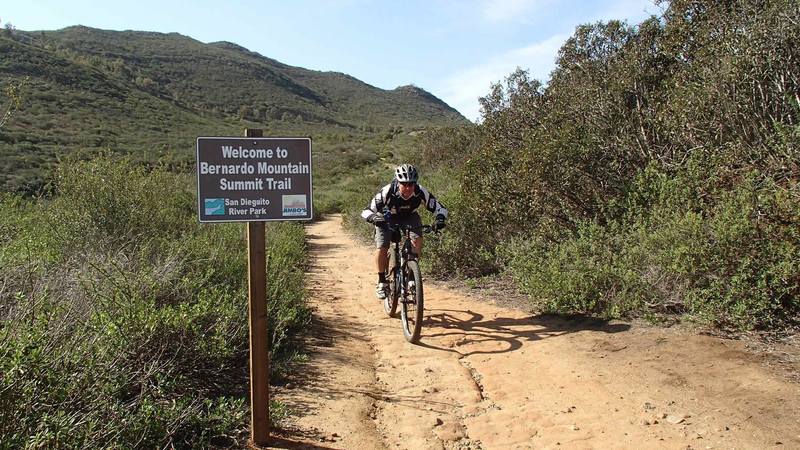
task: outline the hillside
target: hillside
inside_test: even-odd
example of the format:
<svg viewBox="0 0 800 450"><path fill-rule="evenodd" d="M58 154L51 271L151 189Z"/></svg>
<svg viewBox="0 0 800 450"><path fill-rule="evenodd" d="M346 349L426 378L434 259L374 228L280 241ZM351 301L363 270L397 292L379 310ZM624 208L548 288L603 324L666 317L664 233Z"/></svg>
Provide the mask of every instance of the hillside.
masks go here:
<svg viewBox="0 0 800 450"><path fill-rule="evenodd" d="M116 32L77 26L55 31L17 32L0 38L0 83L29 77L24 106L0 134L0 190L33 191L43 184L44 169L61 154L109 149L137 154L146 160L165 157L185 162L190 157L194 138L199 135L237 135L247 126L264 128L275 134L310 134L317 137L351 135L354 146L375 144L385 136L427 127L463 124L468 120L433 95L412 85L384 91L343 73L314 71L286 65L228 42L205 44L182 35L131 31Z"/></svg>

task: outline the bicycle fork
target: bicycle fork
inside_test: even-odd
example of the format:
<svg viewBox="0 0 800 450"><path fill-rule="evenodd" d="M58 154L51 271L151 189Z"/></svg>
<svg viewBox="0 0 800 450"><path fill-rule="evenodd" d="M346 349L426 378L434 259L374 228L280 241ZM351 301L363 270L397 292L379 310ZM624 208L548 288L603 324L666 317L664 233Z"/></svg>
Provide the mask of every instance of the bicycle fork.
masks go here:
<svg viewBox="0 0 800 450"><path fill-rule="evenodd" d="M400 302L405 303L414 303L413 297L415 286L415 280L407 280L407 261L416 259L412 249L408 248L403 251L399 251L399 249L395 249L395 265L392 269L395 273L396 286L397 292Z"/></svg>
<svg viewBox="0 0 800 450"><path fill-rule="evenodd" d="M410 280L406 279L408 274L407 263L413 260L417 260L417 257L411 245L410 241L406 241L406 245L403 252L401 252L402 270L400 271L403 275L403 296L402 298L404 303L415 303L414 297L415 291L415 284L419 280ZM411 300L407 297L412 297Z"/></svg>

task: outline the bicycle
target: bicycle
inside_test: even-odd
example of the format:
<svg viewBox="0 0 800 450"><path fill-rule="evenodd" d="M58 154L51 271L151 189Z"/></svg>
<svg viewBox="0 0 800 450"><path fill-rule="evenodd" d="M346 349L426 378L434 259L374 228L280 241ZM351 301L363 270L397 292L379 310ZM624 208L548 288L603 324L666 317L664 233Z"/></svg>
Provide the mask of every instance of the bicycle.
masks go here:
<svg viewBox="0 0 800 450"><path fill-rule="evenodd" d="M383 301L384 310L389 317L395 317L398 303L401 307L400 316L404 336L407 341L413 343L418 342L421 332L424 307L423 282L419 265L410 236L413 227L409 225L386 225L393 234L400 232L402 239L402 244L393 237L389 255L388 292ZM434 232L433 227L424 224L421 228L422 234Z"/></svg>

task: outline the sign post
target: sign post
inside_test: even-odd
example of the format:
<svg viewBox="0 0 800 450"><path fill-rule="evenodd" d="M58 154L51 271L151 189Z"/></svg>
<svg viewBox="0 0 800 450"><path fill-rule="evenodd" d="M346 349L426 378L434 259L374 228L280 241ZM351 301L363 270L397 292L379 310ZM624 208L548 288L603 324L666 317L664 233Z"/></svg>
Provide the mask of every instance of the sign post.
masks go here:
<svg viewBox="0 0 800 450"><path fill-rule="evenodd" d="M250 373L251 437L255 445L266 446L269 436L269 368L266 287L266 242L264 221L287 220L310 220L312 216L311 138L263 138L261 129L245 129L245 138L219 137L201 137L197 139L198 212L200 222L247 222L249 317L250 325Z"/></svg>

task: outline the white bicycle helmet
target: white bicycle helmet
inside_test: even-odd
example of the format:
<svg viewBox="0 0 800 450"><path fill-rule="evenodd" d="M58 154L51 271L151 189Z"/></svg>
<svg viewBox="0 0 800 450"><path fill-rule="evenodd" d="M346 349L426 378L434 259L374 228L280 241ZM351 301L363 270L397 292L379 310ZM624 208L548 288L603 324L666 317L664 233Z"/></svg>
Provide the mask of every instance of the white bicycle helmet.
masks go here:
<svg viewBox="0 0 800 450"><path fill-rule="evenodd" d="M402 164L395 169L395 177L397 181L402 183L409 182L416 183L419 177L417 169L413 165L409 164Z"/></svg>

